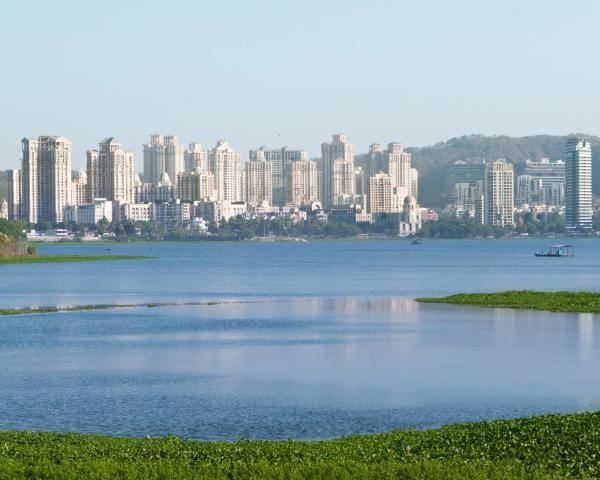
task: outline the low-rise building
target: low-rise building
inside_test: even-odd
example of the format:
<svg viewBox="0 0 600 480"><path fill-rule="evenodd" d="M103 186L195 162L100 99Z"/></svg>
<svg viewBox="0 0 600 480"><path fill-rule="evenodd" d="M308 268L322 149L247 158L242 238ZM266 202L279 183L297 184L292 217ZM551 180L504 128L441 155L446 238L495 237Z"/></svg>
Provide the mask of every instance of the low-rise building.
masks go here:
<svg viewBox="0 0 600 480"><path fill-rule="evenodd" d="M195 208L196 216L212 223L216 223L222 220L228 221L230 219L241 215L244 216L247 214L247 208L246 203L242 202L216 201L202 201L197 203Z"/></svg>
<svg viewBox="0 0 600 480"><path fill-rule="evenodd" d="M174 227L183 225L186 222L190 220L192 211L192 206L190 203L182 202L179 200L175 200L171 202L154 203L152 210L153 214L153 220L166 231L171 231Z"/></svg>
<svg viewBox="0 0 600 480"><path fill-rule="evenodd" d="M124 204L120 205L121 218L124 220L127 220L135 222L147 222L153 220L153 203L140 203L138 204Z"/></svg>
<svg viewBox="0 0 600 480"><path fill-rule="evenodd" d="M112 223L113 216L112 214L113 206L112 202L105 199L95 199L93 204L71 205L64 207L63 212L64 220L72 221L84 225L94 225L104 219Z"/></svg>

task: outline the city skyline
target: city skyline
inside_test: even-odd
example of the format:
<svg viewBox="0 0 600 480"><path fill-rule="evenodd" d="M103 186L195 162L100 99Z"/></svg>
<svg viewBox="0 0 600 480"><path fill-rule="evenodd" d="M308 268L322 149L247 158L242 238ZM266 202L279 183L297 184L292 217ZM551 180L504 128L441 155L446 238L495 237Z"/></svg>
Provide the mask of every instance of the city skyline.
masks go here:
<svg viewBox="0 0 600 480"><path fill-rule="evenodd" d="M569 9L587 13L570 22L562 2L508 2L486 6L470 1L422 3L375 1L280 4L265 1L200 4L176 0L166 7L156 1L145 5L141 22L139 6L108 1L96 6L61 0L49 4L42 2L7 4L0 20L3 59L1 111L11 113L0 117L0 168L7 169L19 160L19 140L23 133L30 135L62 133L74 141L73 166L83 166L86 150L98 143L97 134L113 135L137 150L154 130L207 144L226 137L237 151L245 152L261 144L307 149L311 157L317 156L323 136L340 130L352 138L358 153L377 139L404 140L407 145L420 146L469 133L519 135L540 133L600 132L600 122L595 114L600 106L595 80L597 71L591 63L599 37L594 22L600 6L590 1L573 1ZM566 78L558 58L589 66L586 75ZM572 109L572 91L586 99L586 108ZM98 64L109 61L112 68L99 74ZM39 71L51 72L40 82ZM119 115L106 105L119 105ZM22 35L26 17L28 35ZM31 59L36 58L36 68L31 68Z"/></svg>

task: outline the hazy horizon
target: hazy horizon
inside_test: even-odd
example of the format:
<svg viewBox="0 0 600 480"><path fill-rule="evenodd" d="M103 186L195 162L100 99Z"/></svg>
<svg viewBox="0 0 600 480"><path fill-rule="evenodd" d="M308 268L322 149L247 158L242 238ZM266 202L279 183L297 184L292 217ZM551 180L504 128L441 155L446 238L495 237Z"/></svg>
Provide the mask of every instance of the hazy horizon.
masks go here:
<svg viewBox="0 0 600 480"><path fill-rule="evenodd" d="M210 148L223 137L246 159L248 149L261 146L303 148L313 157L334 132L344 132L358 153L365 151L370 143L400 141L408 146L424 146L468 134L520 136L600 132L597 68L591 63L599 35L593 23L600 6L590 1L574 1L567 9L563 3L532 1L525 5L513 0L492 5L463 0L448 4L443 2L331 1L324 4L313 1L284 5L271 1L226 1L204 5L177 0L167 3L151 1L139 7L110 0L98 5L61 0L48 4L39 1L5 5L0 25L4 65L2 71L0 169L18 167L21 137L48 134L63 135L73 141L73 168L83 168L86 150L96 148L99 140L112 135L136 155L136 169L142 169L142 146L154 132L177 135L184 145L195 140Z"/></svg>

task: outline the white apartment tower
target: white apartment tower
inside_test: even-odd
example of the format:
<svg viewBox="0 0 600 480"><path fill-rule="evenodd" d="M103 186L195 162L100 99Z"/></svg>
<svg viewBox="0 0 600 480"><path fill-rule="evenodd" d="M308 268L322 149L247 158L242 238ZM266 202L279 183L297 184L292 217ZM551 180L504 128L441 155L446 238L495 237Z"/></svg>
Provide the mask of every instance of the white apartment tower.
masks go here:
<svg viewBox="0 0 600 480"><path fill-rule="evenodd" d="M381 172L376 174L369 179L369 212L374 216L380 213L391 213L397 210L394 199L394 180L391 175Z"/></svg>
<svg viewBox="0 0 600 480"><path fill-rule="evenodd" d="M387 171L392 177L395 186L398 190L398 194L401 195L408 196L411 192L411 154L405 151L403 144L397 142L388 143L388 148L384 153L384 166L387 166Z"/></svg>
<svg viewBox="0 0 600 480"><path fill-rule="evenodd" d="M208 155L207 151L203 148L201 144L193 142L188 147L185 151L184 156L184 160L185 172L191 172L198 171L205 172L209 171L208 162Z"/></svg>
<svg viewBox="0 0 600 480"><path fill-rule="evenodd" d="M485 176L485 223L489 225L498 226L514 226L514 195L513 191L514 179L513 164L507 163L504 159L500 159L486 165Z"/></svg>
<svg viewBox="0 0 600 480"><path fill-rule="evenodd" d="M316 161L312 160L302 160L289 163L287 167L287 203L296 206L308 204L319 200L318 191L318 165Z"/></svg>
<svg viewBox="0 0 600 480"><path fill-rule="evenodd" d="M241 163L240 154L231 149L226 140L219 140L215 148L211 149L208 156L209 162L209 167L214 176L215 188L215 196L217 201L224 201L237 202L242 201L242 186Z"/></svg>
<svg viewBox="0 0 600 480"><path fill-rule="evenodd" d="M144 181L147 183L157 184L160 180L162 173L166 172L171 180L175 183L178 174L184 171L184 147L180 145L176 136L169 135L165 136L158 134L152 134L149 144L144 145Z"/></svg>
<svg viewBox="0 0 600 480"><path fill-rule="evenodd" d="M121 201L125 203L134 203L134 156L132 152L124 150L120 142L111 136L99 142L99 150L91 150L87 152L87 168L88 200L90 204L97 198L104 198L110 201Z"/></svg>
<svg viewBox="0 0 600 480"><path fill-rule="evenodd" d="M176 190L176 198L184 202L191 202L205 200L209 200L213 198L214 190L214 178L213 174L207 171L202 171L198 169L193 172L179 173Z"/></svg>
<svg viewBox="0 0 600 480"><path fill-rule="evenodd" d="M566 216L565 220L566 228L571 231L592 231L592 216L593 212L592 199L592 151L589 141L577 138L569 138L565 144L564 157L566 168L565 194L566 208Z"/></svg>
<svg viewBox="0 0 600 480"><path fill-rule="evenodd" d="M80 171L72 176L72 186L71 201L71 205L81 205L89 203L89 194L87 180L87 173L84 171Z"/></svg>
<svg viewBox="0 0 600 480"><path fill-rule="evenodd" d="M8 218L12 220L21 220L21 170L17 169L8 170Z"/></svg>
<svg viewBox="0 0 600 480"><path fill-rule="evenodd" d="M61 222L63 217L63 208L71 202L71 157L72 145L70 141L63 137L51 136L41 136L36 139L23 138L22 143L22 150L23 154L21 174L21 213L22 219L31 223L36 223L40 221Z"/></svg>
<svg viewBox="0 0 600 480"><path fill-rule="evenodd" d="M276 149L269 149L263 146L258 149L249 151L249 161L259 161L263 160L272 164L273 188L272 196L274 205L283 206L287 200L288 195L287 191L287 168L292 162L308 160L308 153L303 150L289 150L285 147Z"/></svg>
<svg viewBox="0 0 600 480"><path fill-rule="evenodd" d="M273 163L265 161L263 156L263 160L252 161L248 161L245 166L245 199L247 204L254 205L264 201L271 205L273 201Z"/></svg>
<svg viewBox="0 0 600 480"><path fill-rule="evenodd" d="M331 143L322 143L321 147L322 153L322 180L323 184L322 188L323 196L322 200L324 207L328 208L335 204L340 196L347 195L354 195L354 147L346 141L345 135L341 134L334 134Z"/></svg>

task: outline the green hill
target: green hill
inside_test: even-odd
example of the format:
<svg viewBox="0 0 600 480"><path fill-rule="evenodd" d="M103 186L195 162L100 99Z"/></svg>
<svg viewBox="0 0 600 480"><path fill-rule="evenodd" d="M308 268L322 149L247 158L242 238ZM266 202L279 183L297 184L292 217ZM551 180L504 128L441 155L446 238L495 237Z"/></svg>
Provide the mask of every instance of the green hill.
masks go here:
<svg viewBox="0 0 600 480"><path fill-rule="evenodd" d="M451 192L450 171L452 164L459 159L467 161L481 159L494 160L500 158L504 158L518 166L528 159L534 160L544 156L554 160L563 158L563 146L568 136L539 135L523 137L467 135L448 140L431 146L408 149L412 154L413 165L419 170L419 203L425 206L436 207L443 207L449 200ZM600 194L600 155L596 154L593 159L594 164L593 173L594 194ZM590 140L594 152L600 152L600 137L582 134L575 134Z"/></svg>

